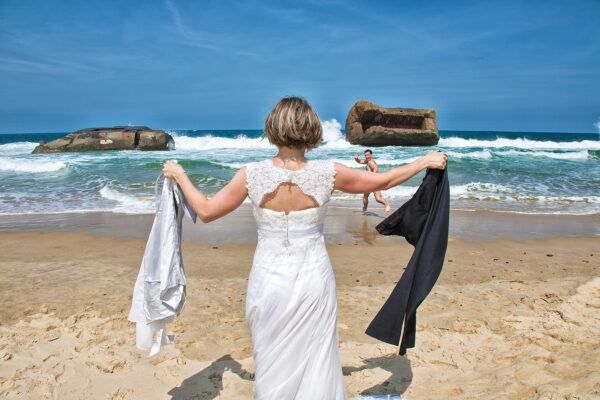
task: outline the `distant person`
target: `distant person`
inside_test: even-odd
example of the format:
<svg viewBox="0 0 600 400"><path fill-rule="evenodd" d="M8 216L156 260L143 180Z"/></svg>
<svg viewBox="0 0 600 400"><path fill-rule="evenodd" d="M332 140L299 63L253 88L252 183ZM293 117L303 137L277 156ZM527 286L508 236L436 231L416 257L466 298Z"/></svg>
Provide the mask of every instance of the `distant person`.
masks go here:
<svg viewBox="0 0 600 400"><path fill-rule="evenodd" d="M359 159L359 153L357 152L354 157L355 161L360 164L366 164L366 170L371 172L378 173L378 167L375 161L372 157L372 150L368 149L364 151L365 156L365 160ZM385 205L385 212L388 213L390 212L390 205L381 195L381 191L375 191L374 194L375 200L379 203ZM363 212L367 211L368 204L368 200L370 193L364 193L363 200Z"/></svg>

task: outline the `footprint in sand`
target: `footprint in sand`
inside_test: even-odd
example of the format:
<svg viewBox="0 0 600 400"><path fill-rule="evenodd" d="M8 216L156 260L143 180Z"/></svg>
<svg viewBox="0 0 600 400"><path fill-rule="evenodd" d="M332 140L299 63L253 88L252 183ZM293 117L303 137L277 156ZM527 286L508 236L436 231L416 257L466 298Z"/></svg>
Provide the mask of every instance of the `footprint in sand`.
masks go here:
<svg viewBox="0 0 600 400"><path fill-rule="evenodd" d="M99 370L104 373L109 373L111 374L120 371L124 369L126 365L126 360L121 360L115 359L117 360L97 360L86 362L86 365L97 368Z"/></svg>
<svg viewBox="0 0 600 400"><path fill-rule="evenodd" d="M177 387L181 385L181 380L178 375L174 372L168 367L165 367L160 369L154 373L154 377L158 379L158 380L166 385Z"/></svg>
<svg viewBox="0 0 600 400"><path fill-rule="evenodd" d="M112 400L123 400L127 399L129 394L133 393L133 390L128 388L118 388L116 392L109 394L109 399ZM132 398L134 397L130 397L128 398Z"/></svg>

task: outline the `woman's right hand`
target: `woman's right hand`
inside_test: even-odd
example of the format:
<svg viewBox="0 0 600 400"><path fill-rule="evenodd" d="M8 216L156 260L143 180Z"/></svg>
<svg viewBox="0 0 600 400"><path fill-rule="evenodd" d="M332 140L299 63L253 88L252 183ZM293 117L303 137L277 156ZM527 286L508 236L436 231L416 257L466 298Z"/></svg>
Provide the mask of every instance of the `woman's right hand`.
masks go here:
<svg viewBox="0 0 600 400"><path fill-rule="evenodd" d="M180 176L184 174L185 174L185 170L177 163L173 161L170 160L166 162L165 163L163 167L163 171L162 171L165 178L172 179L176 179Z"/></svg>
<svg viewBox="0 0 600 400"><path fill-rule="evenodd" d="M431 151L424 157L427 162L427 168L438 169L446 169L447 156L443 152L437 151Z"/></svg>

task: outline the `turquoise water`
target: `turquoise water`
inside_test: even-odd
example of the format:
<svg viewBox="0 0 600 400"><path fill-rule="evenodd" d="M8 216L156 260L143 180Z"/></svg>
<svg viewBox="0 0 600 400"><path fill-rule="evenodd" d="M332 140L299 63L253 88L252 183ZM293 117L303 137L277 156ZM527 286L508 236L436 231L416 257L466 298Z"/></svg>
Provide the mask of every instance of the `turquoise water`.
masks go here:
<svg viewBox="0 0 600 400"><path fill-rule="evenodd" d="M261 130L167 130L174 136L176 150L160 152L125 151L34 155L30 153L40 140L50 141L67 133L13 134L0 135L0 214L108 211L119 213L153 213L154 181L160 173L163 162L168 159L178 159L200 190L210 196L226 183L242 165L276 155L276 148L260 137ZM600 213L600 138L597 134L505 132L440 131L440 143L433 147L373 147L374 157L382 171L410 162L433 149L445 151L449 158L448 167L451 190L451 208L467 210L498 210L525 213L589 214ZM345 141L341 126L336 120L324 121L324 144L306 154L309 159L331 159L351 167L360 168L352 159L355 152L363 153L365 147L351 145ZM399 206L413 194L422 179L423 172L406 183L382 193L395 207ZM350 195L335 191L331 204L339 206L360 206L362 195Z"/></svg>

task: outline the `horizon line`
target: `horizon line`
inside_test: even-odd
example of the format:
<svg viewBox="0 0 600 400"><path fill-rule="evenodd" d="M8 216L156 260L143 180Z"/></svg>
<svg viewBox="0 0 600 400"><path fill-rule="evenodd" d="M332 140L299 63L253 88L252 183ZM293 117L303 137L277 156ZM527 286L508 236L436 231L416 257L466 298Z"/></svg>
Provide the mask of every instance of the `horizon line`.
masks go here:
<svg viewBox="0 0 600 400"><path fill-rule="evenodd" d="M561 133L570 134L593 135L600 135L600 132L585 132L563 131L533 131L525 130L527 131L511 130L490 130L468 129L469 130L461 129L438 129L438 132L467 132L490 133ZM74 133L84 129L113 128L119 126L128 126L126 125L117 125L113 126L109 126L84 128L73 131L35 132L0 132L0 135L24 135L47 134L64 134ZM168 131L211 131L215 132L224 131L263 131L262 128L223 129L193 129L171 128L158 128L160 129L149 128L153 130L162 130L168 133ZM340 131L345 134L345 129L341 128ZM146 126L144 125L131 125L134 126Z"/></svg>

